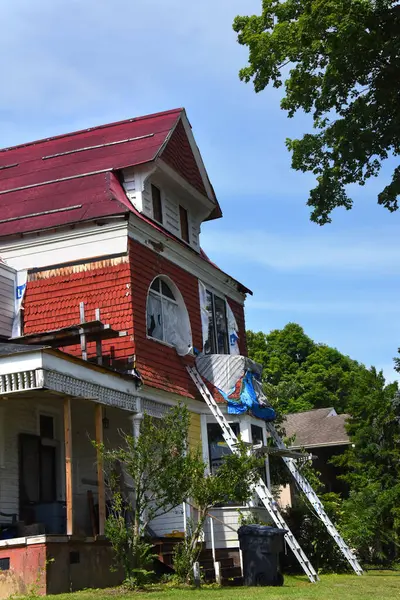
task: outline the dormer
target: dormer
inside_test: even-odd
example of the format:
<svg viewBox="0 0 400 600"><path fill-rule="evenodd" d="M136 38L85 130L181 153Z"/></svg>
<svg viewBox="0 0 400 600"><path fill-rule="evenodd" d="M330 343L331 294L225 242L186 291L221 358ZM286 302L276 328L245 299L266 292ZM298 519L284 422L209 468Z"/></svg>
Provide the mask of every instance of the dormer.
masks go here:
<svg viewBox="0 0 400 600"><path fill-rule="evenodd" d="M152 162L123 169L121 173L121 179L126 193L136 210L153 221L156 225L172 234L198 252L200 251L200 233L201 225L204 221L219 218L222 214L206 172L200 153L194 140L191 128L183 109L177 121Z"/></svg>

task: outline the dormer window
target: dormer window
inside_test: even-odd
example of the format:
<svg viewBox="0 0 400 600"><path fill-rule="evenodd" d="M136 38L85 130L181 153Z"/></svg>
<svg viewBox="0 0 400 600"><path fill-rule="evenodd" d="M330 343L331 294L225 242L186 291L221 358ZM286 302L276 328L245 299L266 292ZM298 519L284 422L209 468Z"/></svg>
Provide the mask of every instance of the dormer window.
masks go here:
<svg viewBox="0 0 400 600"><path fill-rule="evenodd" d="M152 201L153 215L154 220L161 224L163 223L162 208L161 190L153 184L151 186Z"/></svg>
<svg viewBox="0 0 400 600"><path fill-rule="evenodd" d="M181 238L187 243L191 242L190 241L189 234L189 227L188 212L184 207L180 206L179 207L180 220Z"/></svg>

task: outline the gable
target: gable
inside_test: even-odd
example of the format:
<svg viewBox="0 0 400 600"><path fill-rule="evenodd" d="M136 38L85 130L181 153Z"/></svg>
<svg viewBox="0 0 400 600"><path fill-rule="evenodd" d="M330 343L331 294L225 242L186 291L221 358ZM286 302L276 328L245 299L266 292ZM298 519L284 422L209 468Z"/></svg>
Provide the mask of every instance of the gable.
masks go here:
<svg viewBox="0 0 400 600"><path fill-rule="evenodd" d="M204 183L203 178L186 133L182 120L180 120L174 130L165 148L160 157L172 168L197 190L203 195L207 197L207 192Z"/></svg>

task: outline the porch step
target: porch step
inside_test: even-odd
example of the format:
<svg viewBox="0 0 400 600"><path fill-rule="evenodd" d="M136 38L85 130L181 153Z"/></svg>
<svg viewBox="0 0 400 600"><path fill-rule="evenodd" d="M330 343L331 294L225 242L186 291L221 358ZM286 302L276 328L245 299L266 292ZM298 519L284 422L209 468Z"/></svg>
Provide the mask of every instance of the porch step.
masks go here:
<svg viewBox="0 0 400 600"><path fill-rule="evenodd" d="M216 561L221 563L221 571L222 585L226 586L233 585L242 585L242 577L239 553L238 549L216 549L215 553ZM153 540L154 550L158 557L158 560L166 567L173 569L173 559L175 546L181 542L181 538L158 538ZM207 549L204 543L199 555L199 561L203 576L206 582L210 582L215 581L215 573L213 556L211 549Z"/></svg>

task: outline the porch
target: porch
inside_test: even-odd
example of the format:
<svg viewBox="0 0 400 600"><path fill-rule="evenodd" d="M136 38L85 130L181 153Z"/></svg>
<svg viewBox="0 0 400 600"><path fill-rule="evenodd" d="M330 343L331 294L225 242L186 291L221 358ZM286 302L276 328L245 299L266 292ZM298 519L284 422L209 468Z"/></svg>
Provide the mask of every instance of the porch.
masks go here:
<svg viewBox="0 0 400 600"><path fill-rule="evenodd" d="M121 432L132 432L139 403L134 379L45 347L2 344L0 348L0 598L19 593L29 593L34 585L36 593L57 593L85 587L114 585L120 581L120 574L111 572L111 549L104 537L104 526L106 515L106 498L103 463L94 441L113 448L121 443Z"/></svg>

